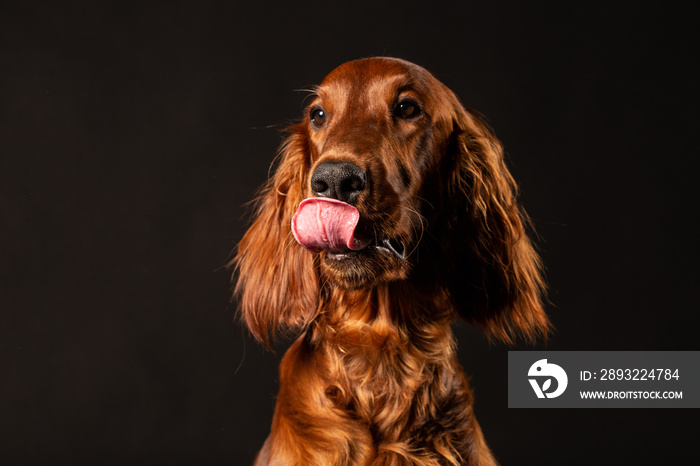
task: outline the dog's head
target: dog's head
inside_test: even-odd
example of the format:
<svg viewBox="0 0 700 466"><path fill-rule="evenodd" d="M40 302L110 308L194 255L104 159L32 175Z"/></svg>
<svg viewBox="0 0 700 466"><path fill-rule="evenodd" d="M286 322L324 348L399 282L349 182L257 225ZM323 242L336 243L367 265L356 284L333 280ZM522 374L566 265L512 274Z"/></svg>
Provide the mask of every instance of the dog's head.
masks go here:
<svg viewBox="0 0 700 466"><path fill-rule="evenodd" d="M447 297L461 315L484 326L490 334L509 340L511 335L519 332L531 339L548 324L539 299L543 288L539 260L525 232L526 218L516 200L517 187L504 162L501 146L482 119L464 108L454 94L426 70L406 61L389 58L371 58L345 63L330 73L316 89L302 121L288 129L290 134L283 146L278 168L261 195L257 218L241 242L234 262L239 270L237 288L244 318L256 336L266 342L269 331L281 323L293 326L305 323L318 311L319 287L367 290L393 282L406 281L422 293L434 293L437 299Z"/></svg>

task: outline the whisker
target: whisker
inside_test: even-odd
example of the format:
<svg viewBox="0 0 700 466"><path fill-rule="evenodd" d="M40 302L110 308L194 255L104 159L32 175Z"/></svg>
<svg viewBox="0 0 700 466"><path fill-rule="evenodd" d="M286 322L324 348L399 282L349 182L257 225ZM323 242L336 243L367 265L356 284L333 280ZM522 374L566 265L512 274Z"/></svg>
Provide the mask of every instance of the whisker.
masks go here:
<svg viewBox="0 0 700 466"><path fill-rule="evenodd" d="M403 206L401 207L411 213L415 214L416 218L420 221L420 232L412 250L406 255L407 258L411 256L418 248L422 240L424 234L427 228L428 222L426 218L419 212L411 206Z"/></svg>

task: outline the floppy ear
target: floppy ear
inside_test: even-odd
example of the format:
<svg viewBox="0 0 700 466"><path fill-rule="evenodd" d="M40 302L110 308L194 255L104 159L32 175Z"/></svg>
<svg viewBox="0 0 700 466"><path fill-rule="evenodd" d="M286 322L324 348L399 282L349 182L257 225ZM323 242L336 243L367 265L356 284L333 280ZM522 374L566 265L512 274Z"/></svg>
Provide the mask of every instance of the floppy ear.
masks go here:
<svg viewBox="0 0 700 466"><path fill-rule="evenodd" d="M274 336L278 330L293 330L306 324L316 312L318 291L318 278L313 256L298 246L291 233L291 223L292 217L303 198L303 188L309 167L308 144L304 128L299 124L288 129L290 134L280 149L280 161L275 173L264 186L257 200L257 210L252 224L238 245L236 256L229 265L235 268L232 280L236 282L234 296L238 298L241 318L254 336L266 346L270 347L270 335Z"/></svg>
<svg viewBox="0 0 700 466"><path fill-rule="evenodd" d="M447 184L451 205L448 209L447 230L444 240L447 245L445 252L448 265L445 277L450 295L460 314L467 319L482 326L489 337L495 337L510 343L519 335L532 342L539 336L545 336L550 326L541 301L545 286L541 271L541 262L526 233L529 221L517 200L517 186L505 164L501 145L483 120L463 109L460 105L456 113L453 137L448 152L450 163Z"/></svg>

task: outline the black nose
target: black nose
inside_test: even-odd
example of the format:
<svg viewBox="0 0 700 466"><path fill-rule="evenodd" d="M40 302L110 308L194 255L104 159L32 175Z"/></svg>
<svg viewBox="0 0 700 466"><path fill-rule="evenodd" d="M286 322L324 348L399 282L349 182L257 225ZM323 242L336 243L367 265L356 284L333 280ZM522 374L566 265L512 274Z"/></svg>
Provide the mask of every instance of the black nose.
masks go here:
<svg viewBox="0 0 700 466"><path fill-rule="evenodd" d="M311 179L311 188L314 194L319 197L324 197L333 198L353 205L362 191L366 188L367 180L366 172L354 164L347 162L324 162L317 167Z"/></svg>

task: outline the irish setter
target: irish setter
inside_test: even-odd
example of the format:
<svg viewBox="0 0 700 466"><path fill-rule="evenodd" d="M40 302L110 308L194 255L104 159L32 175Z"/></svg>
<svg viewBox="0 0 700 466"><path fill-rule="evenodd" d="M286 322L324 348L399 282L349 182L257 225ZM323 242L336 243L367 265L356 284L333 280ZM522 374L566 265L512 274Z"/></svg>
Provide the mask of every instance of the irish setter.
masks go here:
<svg viewBox="0 0 700 466"><path fill-rule="evenodd" d="M549 323L540 301L544 289L540 261L526 233L527 219L516 198L517 187L504 162L501 146L481 117L463 107L455 95L424 68L396 58L370 58L345 63L330 73L314 92L303 121L288 128L276 171L260 193L255 219L240 243L231 265L236 267L236 292L243 321L258 340L268 346L279 331L300 335L283 358L280 370L280 388L270 434L256 460L256 465L487 465L496 464L476 420L467 379L457 359L451 324L460 316L483 327L489 336L508 342L519 335L529 340L546 335Z"/></svg>

